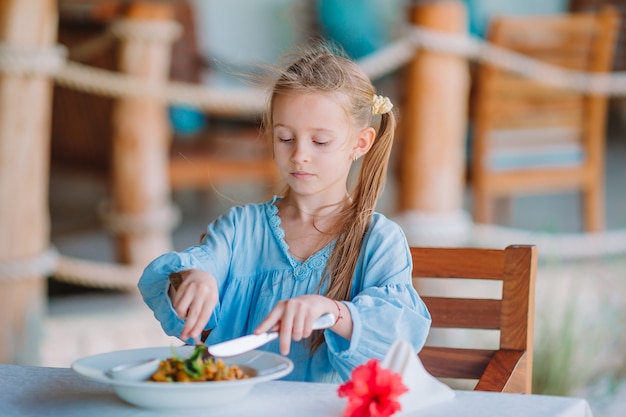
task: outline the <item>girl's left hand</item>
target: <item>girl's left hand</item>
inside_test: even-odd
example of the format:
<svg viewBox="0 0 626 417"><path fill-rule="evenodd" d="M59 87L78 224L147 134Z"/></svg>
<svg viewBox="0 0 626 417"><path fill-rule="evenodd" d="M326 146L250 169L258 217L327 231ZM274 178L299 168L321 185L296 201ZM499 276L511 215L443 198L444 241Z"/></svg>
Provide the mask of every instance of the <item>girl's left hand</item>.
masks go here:
<svg viewBox="0 0 626 417"><path fill-rule="evenodd" d="M337 307L334 301L329 298L319 295L311 294L297 297L290 299L279 301L265 319L253 333L260 334L277 328L279 332L280 353L285 355L289 354L291 341L298 341L311 336L313 323L322 315L326 313L332 313L337 317ZM344 305L345 312L348 309Z"/></svg>

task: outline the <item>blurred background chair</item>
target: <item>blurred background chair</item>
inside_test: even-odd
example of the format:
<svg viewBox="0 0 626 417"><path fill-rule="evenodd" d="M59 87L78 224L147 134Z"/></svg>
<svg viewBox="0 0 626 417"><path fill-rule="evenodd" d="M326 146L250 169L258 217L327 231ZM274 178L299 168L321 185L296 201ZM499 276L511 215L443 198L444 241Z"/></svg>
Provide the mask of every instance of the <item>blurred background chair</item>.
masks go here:
<svg viewBox="0 0 626 417"><path fill-rule="evenodd" d="M625 20L626 16L626 0L569 0L567 9L571 12L597 11L601 10L607 6L613 7L620 16L620 20L614 54L612 70L617 71L622 71L626 70L626 24ZM612 97L613 100L623 100L623 98L617 97Z"/></svg>
<svg viewBox="0 0 626 417"><path fill-rule="evenodd" d="M244 116L221 116L187 106L169 105L169 115L172 132L169 163L171 190L194 189L205 190L244 181L254 182L271 190L279 180L271 152L259 130L260 117ZM53 169L73 173L87 174L107 184L110 176L112 124L114 98L86 93L55 85L52 125L51 160ZM121 18L131 5L142 4L149 9L152 3L139 0L60 0L59 42L69 48L71 59L94 67L117 71L119 47L118 41L107 33L107 29L115 20ZM169 79L201 85L206 71L211 71L208 59L202 55L195 16L197 4L189 0L178 0L170 4L174 20L181 24L183 34L173 45ZM87 42L92 39L101 39L101 42ZM158 1L153 7L159 7Z"/></svg>
<svg viewBox="0 0 626 417"><path fill-rule="evenodd" d="M531 393L532 371L535 284L537 261L537 252L535 246L509 246L503 250L471 248L433 248L411 247L413 265L413 282L432 315L432 329L484 329L499 330L499 347L495 349L439 346L429 340L419 354L425 368L435 377L447 379L477 380L474 390L504 392ZM443 289L435 290L423 288L431 278L444 284L448 281L457 288L463 284L459 281L478 280L490 280L502 282L501 295L498 299L457 297Z"/></svg>
<svg viewBox="0 0 626 417"><path fill-rule="evenodd" d="M481 64L477 67L473 106L472 146L470 168L474 221L478 223L493 223L496 219L495 201L507 200L517 195L550 192L580 191L582 197L583 229L590 232L603 230L605 221L604 196L605 138L607 111L607 96L586 94L550 86L487 64ZM553 65L569 69L593 72L606 72L611 70L619 22L618 14L610 7L596 12L580 12L546 16L518 17L493 17L487 35L487 40L496 45Z"/></svg>

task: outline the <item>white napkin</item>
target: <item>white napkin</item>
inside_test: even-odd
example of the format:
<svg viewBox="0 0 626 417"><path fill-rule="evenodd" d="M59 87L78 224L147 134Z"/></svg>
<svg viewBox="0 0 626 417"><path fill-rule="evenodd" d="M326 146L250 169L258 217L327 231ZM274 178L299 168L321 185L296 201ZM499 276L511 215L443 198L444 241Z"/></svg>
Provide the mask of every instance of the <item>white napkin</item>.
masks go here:
<svg viewBox="0 0 626 417"><path fill-rule="evenodd" d="M402 340L397 340L392 346L381 363L381 366L401 375L404 384L409 391L400 396L401 410L402 413L422 408L441 402L447 401L455 397L455 393L450 387L438 380L427 372L411 345L407 342Z"/></svg>

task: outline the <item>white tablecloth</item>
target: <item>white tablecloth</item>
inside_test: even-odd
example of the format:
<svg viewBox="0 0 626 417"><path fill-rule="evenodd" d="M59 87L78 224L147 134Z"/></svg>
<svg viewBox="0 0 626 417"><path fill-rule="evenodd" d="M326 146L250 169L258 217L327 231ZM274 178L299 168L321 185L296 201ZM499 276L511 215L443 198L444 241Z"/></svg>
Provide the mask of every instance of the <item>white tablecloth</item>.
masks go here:
<svg viewBox="0 0 626 417"><path fill-rule="evenodd" d="M144 410L125 403L117 397L110 386L89 380L66 368L31 367L12 365L0 365L0 417L25 417L46 416L79 417L122 416L127 417L157 415L162 416L169 414ZM318 417L323 416L340 417L344 409L346 400L338 397L336 385L277 381L260 383L242 400L236 404L209 410L204 413L195 411L191 414L195 417L207 416L216 417ZM564 397L491 393L471 391L457 391L453 400L416 411L410 414L402 413L397 417L444 417L461 416L484 417L593 417L588 404L584 399Z"/></svg>

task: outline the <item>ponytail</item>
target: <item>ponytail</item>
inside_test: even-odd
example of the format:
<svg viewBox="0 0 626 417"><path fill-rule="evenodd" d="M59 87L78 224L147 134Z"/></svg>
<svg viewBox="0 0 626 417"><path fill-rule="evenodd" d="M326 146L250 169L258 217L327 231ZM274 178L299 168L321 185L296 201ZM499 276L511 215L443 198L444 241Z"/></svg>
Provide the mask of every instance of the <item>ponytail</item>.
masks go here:
<svg viewBox="0 0 626 417"><path fill-rule="evenodd" d="M380 123L375 140L371 148L364 156L358 177L352 197L352 203L342 214L339 224L340 230L332 253L326 267L323 283L330 278L330 283L327 291L324 295L335 300L350 300L352 291L353 279L363 240L371 221L377 201L384 188L396 125L395 114L391 111L380 115ZM324 342L322 332L312 342L312 353Z"/></svg>

